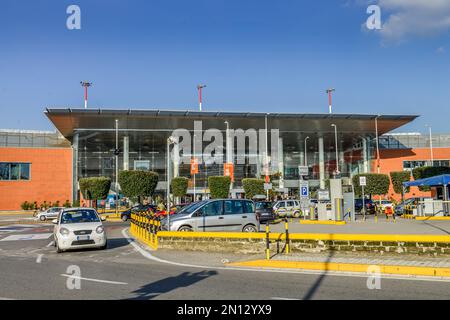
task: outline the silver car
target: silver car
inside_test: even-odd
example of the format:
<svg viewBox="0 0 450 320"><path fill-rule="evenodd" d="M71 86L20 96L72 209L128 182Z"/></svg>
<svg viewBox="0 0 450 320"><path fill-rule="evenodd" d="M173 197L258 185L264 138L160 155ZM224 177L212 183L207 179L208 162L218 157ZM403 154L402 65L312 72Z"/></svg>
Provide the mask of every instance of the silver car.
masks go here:
<svg viewBox="0 0 450 320"><path fill-rule="evenodd" d="M215 232L259 232L259 222L256 215L254 201L237 199L217 199L215 200L207 200L193 203L185 207L179 212L170 216L170 229L166 217L161 220L161 229L164 231L192 231Z"/></svg>
<svg viewBox="0 0 450 320"><path fill-rule="evenodd" d="M52 207L42 212L39 212L36 217L38 219L42 221L44 221L48 219L54 219L58 217L59 213L63 211L64 209L64 207Z"/></svg>

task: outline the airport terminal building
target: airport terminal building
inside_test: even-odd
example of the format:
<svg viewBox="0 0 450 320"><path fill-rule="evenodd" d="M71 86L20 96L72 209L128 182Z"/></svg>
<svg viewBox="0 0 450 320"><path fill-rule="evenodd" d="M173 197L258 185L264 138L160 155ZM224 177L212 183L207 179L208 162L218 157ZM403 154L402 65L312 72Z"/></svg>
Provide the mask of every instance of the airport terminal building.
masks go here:
<svg viewBox="0 0 450 320"><path fill-rule="evenodd" d="M395 163L389 163L389 169L403 170L396 165L402 162L401 158L410 156L414 160L415 149L402 144L395 145L388 133L414 120L418 116L410 115L383 115L327 114L173 111L163 110L46 108L45 113L57 132L11 131L0 132L0 188L9 192L9 196L0 195L0 210L19 209L22 201L73 201L81 198L77 182L82 177L107 176L115 182L119 170L150 170L160 174L156 193L165 196L168 164L170 177L181 176L189 178L188 194L196 194L198 198L208 197L207 176L224 175L224 163L233 163L234 173L233 196L241 197L243 192L241 182L243 178L263 177L268 172L272 177L276 191L291 196L298 195L300 179L298 166L307 166L310 173L302 178L308 179L312 190L325 188L326 180L335 175L337 168L344 179L358 173L376 172L376 135L378 131L382 173L388 169L383 161L391 161L394 150L398 150ZM442 155L436 152L436 159L450 159L450 140L443 142ZM181 131L183 135L170 148L169 158L167 152L167 139ZM195 186L189 159L199 159L198 172L195 176ZM22 179L17 174L22 167L29 170L28 179ZM428 160L425 151L418 155ZM116 192L117 186L113 183L112 192ZM206 160L212 155L216 161ZM391 153L388 158L384 157L385 152ZM210 147L214 141L215 148Z"/></svg>

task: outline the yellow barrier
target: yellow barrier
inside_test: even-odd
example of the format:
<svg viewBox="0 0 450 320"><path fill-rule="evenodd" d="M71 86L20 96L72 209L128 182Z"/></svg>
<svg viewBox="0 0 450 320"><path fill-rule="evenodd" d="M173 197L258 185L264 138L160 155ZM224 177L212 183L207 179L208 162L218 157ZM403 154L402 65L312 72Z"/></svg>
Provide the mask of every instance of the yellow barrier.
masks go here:
<svg viewBox="0 0 450 320"><path fill-rule="evenodd" d="M160 226L160 222L154 218L154 216L147 213L132 213L131 218L130 233L136 238L141 241L145 244L156 250L158 247L158 231Z"/></svg>
<svg viewBox="0 0 450 320"><path fill-rule="evenodd" d="M450 243L450 235L400 235L378 234L350 234L306 233L292 233L288 235L290 240L300 240L347 241L364 241L397 242L419 242L430 243L434 242L445 243ZM186 232L160 231L158 234L158 238L217 238L242 239L265 239L266 235L262 233L216 232ZM285 239L285 233L270 233L270 240L274 240Z"/></svg>

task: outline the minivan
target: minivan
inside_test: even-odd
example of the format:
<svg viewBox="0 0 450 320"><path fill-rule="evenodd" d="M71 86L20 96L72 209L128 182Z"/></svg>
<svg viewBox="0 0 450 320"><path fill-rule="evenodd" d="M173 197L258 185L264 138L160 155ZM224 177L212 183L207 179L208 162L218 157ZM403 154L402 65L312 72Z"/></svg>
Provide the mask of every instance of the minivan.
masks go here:
<svg viewBox="0 0 450 320"><path fill-rule="evenodd" d="M170 227L169 229L167 216L161 220L161 231L191 231L214 232L227 232L231 231L240 232L259 232L260 225L255 212L255 205L253 201L240 199L216 199L212 200L207 200L191 203L175 214L170 216Z"/></svg>

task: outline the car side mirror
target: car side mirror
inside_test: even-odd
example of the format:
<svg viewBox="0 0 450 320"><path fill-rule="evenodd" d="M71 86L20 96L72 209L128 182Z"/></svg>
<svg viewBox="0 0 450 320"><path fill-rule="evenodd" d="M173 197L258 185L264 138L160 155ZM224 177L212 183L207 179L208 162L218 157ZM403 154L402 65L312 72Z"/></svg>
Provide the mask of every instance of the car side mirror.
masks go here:
<svg viewBox="0 0 450 320"><path fill-rule="evenodd" d="M58 219L54 219L53 218L52 223L56 225L57 223L58 225Z"/></svg>
<svg viewBox="0 0 450 320"><path fill-rule="evenodd" d="M107 219L107 217L105 216L101 216L101 221L106 221Z"/></svg>

